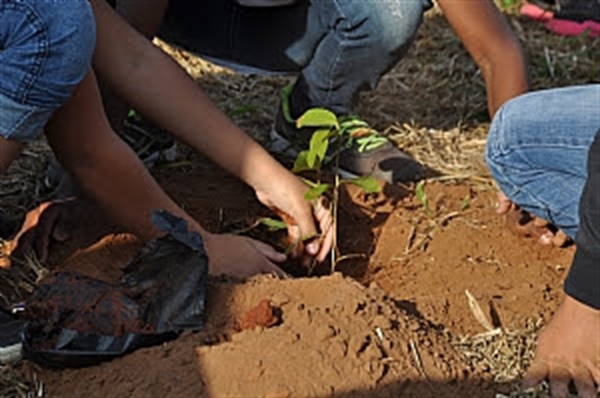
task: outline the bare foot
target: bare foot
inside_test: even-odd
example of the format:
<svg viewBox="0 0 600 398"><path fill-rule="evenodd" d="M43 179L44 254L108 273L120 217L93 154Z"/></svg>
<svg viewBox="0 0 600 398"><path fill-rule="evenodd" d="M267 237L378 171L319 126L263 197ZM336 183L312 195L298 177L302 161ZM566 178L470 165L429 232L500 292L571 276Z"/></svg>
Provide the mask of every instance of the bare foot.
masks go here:
<svg viewBox="0 0 600 398"><path fill-rule="evenodd" d="M518 236L533 238L543 245L549 245L561 247L571 243L571 239L563 232L547 221L533 215L522 209L517 205L513 203L501 192L498 193L498 200L497 213L506 216L506 227Z"/></svg>

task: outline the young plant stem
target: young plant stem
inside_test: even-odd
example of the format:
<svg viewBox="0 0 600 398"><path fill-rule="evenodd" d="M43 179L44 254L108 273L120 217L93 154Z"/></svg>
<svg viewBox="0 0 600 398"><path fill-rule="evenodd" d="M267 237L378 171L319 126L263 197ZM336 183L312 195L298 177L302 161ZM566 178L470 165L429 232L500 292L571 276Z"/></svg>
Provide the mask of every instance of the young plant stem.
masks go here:
<svg viewBox="0 0 600 398"><path fill-rule="evenodd" d="M334 180L333 195L332 212L334 227L336 230L333 235L333 239L331 251L331 273L334 274L337 263L337 255L338 251L337 242L338 211L339 200L340 178L339 172L340 168L341 139L342 138L338 136L336 141L337 149L336 147L335 161Z"/></svg>

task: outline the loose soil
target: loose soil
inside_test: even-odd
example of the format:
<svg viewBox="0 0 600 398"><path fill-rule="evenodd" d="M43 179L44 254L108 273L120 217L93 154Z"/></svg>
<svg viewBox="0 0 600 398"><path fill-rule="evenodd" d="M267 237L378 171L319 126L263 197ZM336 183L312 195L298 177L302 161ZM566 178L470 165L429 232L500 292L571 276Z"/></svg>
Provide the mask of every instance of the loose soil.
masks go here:
<svg viewBox="0 0 600 398"><path fill-rule="evenodd" d="M427 207L406 188L387 186L385 194L368 196L353 190L342 195L339 232L342 252L348 255L334 275L327 275L328 265L314 270L314 275L279 280L263 275L246 282L212 279L207 296L207 325L201 332L186 334L160 346L143 349L106 364L80 369L56 370L31 367L43 382L48 396L193 397L247 396L282 397L300 396L371 397L494 397L497 392L510 390L510 386L492 382L490 373L470 365L450 341L486 331L470 309L465 291L471 292L492 325L518 330L530 319L549 318L562 297L561 284L574 249L551 249L512 235L503 225L503 220L494 214L495 192L469 184L427 183L426 187ZM158 180L175 199L213 231L235 231L253 224L260 215L268 215L247 187L195 156L184 170L170 168L155 171ZM73 270L111 282L120 276L120 269L141 246L131 236L115 233L83 249L75 243L54 247L51 259L57 268ZM281 235L257 227L248 233L284 248ZM93 234L93 225L88 225L80 236ZM299 275L297 266L287 269Z"/></svg>
<svg viewBox="0 0 600 398"><path fill-rule="evenodd" d="M494 213L495 193L487 184L463 183L426 183L427 206L406 187L387 187L384 195L366 197L356 191L343 192L338 233L342 253L348 256L338 265L339 274L329 276L329 264L316 268L310 277L298 265L288 264L286 269L294 278L279 280L262 276L245 282L211 279L207 296L207 324L201 332L187 333L161 346L143 349L100 366L65 370L42 369L24 362L19 371L34 371L47 396L128 397L314 396L357 397L493 397L512 396L511 379L518 377L522 363L508 354L502 366L515 370L510 378L500 378L490 362L469 360L457 342L466 336L481 336L471 350L475 357L483 358L482 343L489 335L485 322L506 332L508 338L492 349L495 363L511 347L521 355L532 352L519 338L530 321L547 320L562 299L562 286L574 249L548 248L512 235ZM364 93L357 113L392 135L396 143L441 173L481 177L490 182L480 158L488 121L483 81L472 61L440 13L430 13L407 57L383 78L376 93ZM246 231L261 216L270 215L254 198L252 191L195 155L154 171L160 183L179 204L214 232ZM235 117L237 124L264 143L277 107L279 90L286 83L280 78L243 77L224 71L186 54L170 51L221 107ZM511 24L520 37L531 64L533 89L597 82L597 41L551 36L536 22L510 17ZM107 235L96 220L82 218L82 230L73 241L52 247L50 264L109 282L119 279L122 266L142 247L132 236L121 234ZM40 201L37 178L44 167L38 157L25 154L2 180L2 217L14 217ZM258 227L246 233L284 249L283 236ZM469 304L467 292L480 309L479 321Z"/></svg>

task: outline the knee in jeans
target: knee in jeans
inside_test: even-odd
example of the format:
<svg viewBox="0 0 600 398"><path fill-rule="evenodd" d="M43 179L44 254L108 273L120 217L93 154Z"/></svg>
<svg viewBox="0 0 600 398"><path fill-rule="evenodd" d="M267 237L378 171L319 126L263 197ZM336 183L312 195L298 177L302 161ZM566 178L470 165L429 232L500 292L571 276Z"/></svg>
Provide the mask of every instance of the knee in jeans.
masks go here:
<svg viewBox="0 0 600 398"><path fill-rule="evenodd" d="M518 145L518 137L519 135L517 130L521 124L520 121L523 115L523 107L519 105L517 99L513 99L506 102L496 113L493 119L488 133L485 156L487 162L490 167L494 164L498 162L500 158L508 153Z"/></svg>
<svg viewBox="0 0 600 398"><path fill-rule="evenodd" d="M339 27L347 32L356 32L356 36L362 40L367 36L370 50L377 53L387 54L406 49L413 39L418 28L422 21L424 12L428 8L429 0L395 0L371 2L365 2L361 0L353 2L338 2L338 7L344 7L341 11L348 23Z"/></svg>

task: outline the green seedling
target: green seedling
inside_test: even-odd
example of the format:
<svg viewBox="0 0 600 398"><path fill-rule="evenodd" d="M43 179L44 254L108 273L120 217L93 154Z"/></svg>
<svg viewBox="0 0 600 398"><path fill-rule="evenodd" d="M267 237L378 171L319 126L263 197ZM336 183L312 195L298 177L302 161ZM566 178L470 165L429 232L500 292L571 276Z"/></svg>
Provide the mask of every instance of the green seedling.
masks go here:
<svg viewBox="0 0 600 398"><path fill-rule="evenodd" d="M502 9L509 9L518 5L518 0L501 0L500 3Z"/></svg>
<svg viewBox="0 0 600 398"><path fill-rule="evenodd" d="M467 194L462 200L461 204L460 209L461 212L469 208L470 206L470 202L471 198L469 194Z"/></svg>
<svg viewBox="0 0 600 398"><path fill-rule="evenodd" d="M266 226L269 231L274 231L286 229L287 227L286 223L284 221L267 217L263 217L258 220L258 224L259 223L265 226Z"/></svg>
<svg viewBox="0 0 600 398"><path fill-rule="evenodd" d="M417 185L415 190L415 194L419 202L424 210L428 215L431 213L430 211L428 199L427 195L425 192L424 185L425 187L425 181L421 180Z"/></svg>
<svg viewBox="0 0 600 398"><path fill-rule="evenodd" d="M295 161L292 172L314 171L317 175L317 181L306 181L310 187L304 198L309 201L315 200L324 195L331 197L333 218L336 226L339 201L339 190L342 184L352 184L360 188L366 193L374 193L382 191L378 181L372 177L367 176L351 179L341 179L339 171L339 157L342 150L354 144L358 145L359 150L368 150L373 145L380 145L380 141L386 139L365 134L371 130L366 123L356 118L350 117L338 117L331 111L320 108L313 108L304 113L296 122L297 128L311 128L315 129L310 141L309 148L300 152ZM328 161L333 161L334 167L334 184L322 182L321 176L322 166ZM332 273L338 261L338 249L335 237L331 253ZM330 147L332 142L335 146L332 151Z"/></svg>
<svg viewBox="0 0 600 398"><path fill-rule="evenodd" d="M258 111L258 107L253 105L243 105L236 107L225 112L228 117L233 118L249 114Z"/></svg>

